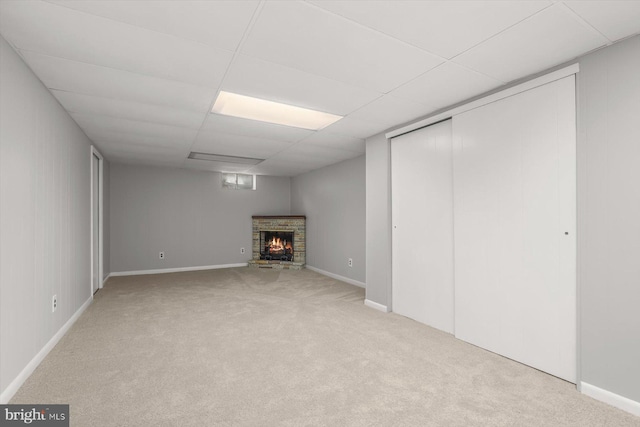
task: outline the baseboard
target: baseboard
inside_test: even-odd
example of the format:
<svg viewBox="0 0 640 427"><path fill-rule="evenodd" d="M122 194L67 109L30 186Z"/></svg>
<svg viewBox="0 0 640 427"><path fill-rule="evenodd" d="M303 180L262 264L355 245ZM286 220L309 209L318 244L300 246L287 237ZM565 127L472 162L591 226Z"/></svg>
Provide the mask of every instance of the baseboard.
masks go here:
<svg viewBox="0 0 640 427"><path fill-rule="evenodd" d="M362 282L342 276L324 270L308 265L304 267L320 274L357 286L362 288L366 288L366 284Z"/></svg>
<svg viewBox="0 0 640 427"><path fill-rule="evenodd" d="M194 271L217 269L240 267L245 267L249 264L245 262L245 263L226 264L220 265L198 266L190 267L168 268L164 269L142 270L133 271L115 272L110 273L109 277L141 275L158 274L179 272Z"/></svg>
<svg viewBox="0 0 640 427"><path fill-rule="evenodd" d="M94 298L90 297L71 317L46 344L7 387L0 395L0 404L6 404L14 395L44 359L71 327L92 302Z"/></svg>
<svg viewBox="0 0 640 427"><path fill-rule="evenodd" d="M640 416L640 402L635 401L584 382L581 382L581 392L588 396L623 410L637 416Z"/></svg>
<svg viewBox="0 0 640 427"><path fill-rule="evenodd" d="M390 311L387 306L383 305L367 299L365 299L364 302L365 305L371 308L387 313Z"/></svg>

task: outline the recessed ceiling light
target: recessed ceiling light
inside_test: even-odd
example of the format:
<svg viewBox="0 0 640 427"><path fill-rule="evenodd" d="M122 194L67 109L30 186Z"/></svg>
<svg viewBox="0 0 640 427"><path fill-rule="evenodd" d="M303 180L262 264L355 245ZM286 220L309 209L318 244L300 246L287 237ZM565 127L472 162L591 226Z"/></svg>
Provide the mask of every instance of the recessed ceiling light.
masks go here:
<svg viewBox="0 0 640 427"><path fill-rule="evenodd" d="M256 165L265 160L263 159L242 157L222 155L206 153L194 152L190 152L188 158L192 159L230 163Z"/></svg>
<svg viewBox="0 0 640 427"><path fill-rule="evenodd" d="M213 113L272 123L306 129L315 130L321 129L341 119L341 116L261 99L223 91L221 91L212 109Z"/></svg>

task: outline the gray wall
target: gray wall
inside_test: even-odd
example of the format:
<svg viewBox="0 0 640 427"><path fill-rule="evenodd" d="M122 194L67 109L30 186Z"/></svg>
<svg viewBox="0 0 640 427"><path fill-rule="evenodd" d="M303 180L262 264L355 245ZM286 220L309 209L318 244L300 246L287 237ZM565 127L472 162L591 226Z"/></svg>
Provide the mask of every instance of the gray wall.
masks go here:
<svg viewBox="0 0 640 427"><path fill-rule="evenodd" d="M7 387L55 334L91 296L90 287L90 141L4 39L0 38L0 299L0 390L8 395ZM51 301L54 294L58 295L58 309L54 314L51 310Z"/></svg>
<svg viewBox="0 0 640 427"><path fill-rule="evenodd" d="M365 155L349 160L294 177L291 182L291 214L307 215L306 235L307 264L322 270L364 283L366 279L365 234ZM348 267L348 258L353 258L353 267Z"/></svg>
<svg viewBox="0 0 640 427"><path fill-rule="evenodd" d="M578 116L578 262L579 366L578 377L581 381L640 402L640 307L640 103L640 35L579 58L580 70L577 76ZM391 274L390 237L383 232L390 229L389 204L389 159L388 143L383 133L366 140L367 170L367 298L386 306L390 305Z"/></svg>
<svg viewBox="0 0 640 427"><path fill-rule="evenodd" d="M391 309L391 198L390 175L390 145L383 133L370 138L366 142L366 270L366 274L368 279L366 289L366 299Z"/></svg>
<svg viewBox="0 0 640 427"><path fill-rule="evenodd" d="M246 262L251 258L252 233L251 215L290 214L290 178L257 176L257 190L230 190L221 188L221 177L220 173L189 170L118 164L112 163L110 177L111 271L115 272L218 265ZM165 251L165 260L159 260L159 251ZM240 247L246 248L246 254L240 254Z"/></svg>
<svg viewBox="0 0 640 427"><path fill-rule="evenodd" d="M578 267L580 298L580 340L582 381L640 402L640 35L581 58L578 79Z"/></svg>
<svg viewBox="0 0 640 427"><path fill-rule="evenodd" d="M109 273L111 272L110 267L110 164L106 158L104 158L103 163L103 239L103 279L108 277Z"/></svg>

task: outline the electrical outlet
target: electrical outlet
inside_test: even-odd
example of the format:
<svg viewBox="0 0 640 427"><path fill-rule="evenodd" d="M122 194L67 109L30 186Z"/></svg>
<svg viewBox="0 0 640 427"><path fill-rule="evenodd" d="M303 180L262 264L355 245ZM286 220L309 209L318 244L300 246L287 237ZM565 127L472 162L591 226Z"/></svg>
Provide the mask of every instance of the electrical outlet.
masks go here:
<svg viewBox="0 0 640 427"><path fill-rule="evenodd" d="M353 267L353 262L352 258L349 258L348 261L348 267Z"/></svg>
<svg viewBox="0 0 640 427"><path fill-rule="evenodd" d="M54 313L56 311L57 307L57 295L53 295L52 300L52 313Z"/></svg>
<svg viewBox="0 0 640 427"><path fill-rule="evenodd" d="M243 254L245 253L245 248L243 247L241 248L240 249L240 253Z"/></svg>
<svg viewBox="0 0 640 427"><path fill-rule="evenodd" d="M165 253L163 252L159 252L159 259L165 259Z"/></svg>

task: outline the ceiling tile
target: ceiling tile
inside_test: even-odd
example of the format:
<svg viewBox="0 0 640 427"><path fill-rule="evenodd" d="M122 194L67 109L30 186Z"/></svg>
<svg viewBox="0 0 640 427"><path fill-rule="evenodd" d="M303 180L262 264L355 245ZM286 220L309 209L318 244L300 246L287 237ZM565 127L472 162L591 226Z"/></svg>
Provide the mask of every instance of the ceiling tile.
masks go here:
<svg viewBox="0 0 640 427"><path fill-rule="evenodd" d="M361 138L356 138L348 136L333 134L326 131L322 130L306 138L299 143L302 145L313 145L323 147L333 148L361 153L365 153L365 140Z"/></svg>
<svg viewBox="0 0 640 427"><path fill-rule="evenodd" d="M19 2L3 2L3 13L0 19L4 35L19 49L122 70L214 88L218 87L233 55L231 51L213 48L202 44L147 30L44 2L21 1Z"/></svg>
<svg viewBox="0 0 640 427"><path fill-rule="evenodd" d="M165 147L172 148L181 147L189 148L194 142L187 140L179 141L165 137L161 137L150 135L140 135L127 133L107 131L99 128L92 128L90 129L83 129L89 138L93 141L99 141L111 144L128 144L155 147Z"/></svg>
<svg viewBox="0 0 640 427"><path fill-rule="evenodd" d="M34 53L21 51L21 54L27 63L48 88L71 92L149 104L155 104L204 113L209 111L215 94L215 90L179 82L141 75L133 73Z"/></svg>
<svg viewBox="0 0 640 427"><path fill-rule="evenodd" d="M266 161L249 169L248 173L260 175L281 176L295 176L312 170L309 167L297 165L289 161L266 160Z"/></svg>
<svg viewBox="0 0 640 427"><path fill-rule="evenodd" d="M197 113L184 110L180 110L164 106L132 102L80 94L77 93L52 90L53 94L68 112L79 113L85 113L123 118L127 119L189 128L198 130L202 124L205 117L204 113Z"/></svg>
<svg viewBox="0 0 640 427"><path fill-rule="evenodd" d="M188 153L188 150L180 149L171 149L164 147L157 147L152 149L149 147L142 147L131 145L110 144L99 141L95 141L96 145L101 153L110 161L119 163L123 162L149 164L178 167L182 165Z"/></svg>
<svg viewBox="0 0 640 427"><path fill-rule="evenodd" d="M225 79L222 89L226 91L330 113L340 115L345 115L379 97L380 93L288 67L259 59L242 55L236 58Z"/></svg>
<svg viewBox="0 0 640 427"><path fill-rule="evenodd" d="M338 161L325 158L306 158L302 160L298 159L292 159L291 156L287 156L277 155L254 167L249 170L252 173L265 175L288 176L294 176L336 163Z"/></svg>
<svg viewBox="0 0 640 427"><path fill-rule="evenodd" d="M340 135L350 136L356 138L366 138L388 129L388 125L373 122L354 119L348 116L323 129L323 131Z"/></svg>
<svg viewBox="0 0 640 427"><path fill-rule="evenodd" d="M170 159L169 160L163 159L147 159L143 157L137 157L133 156L131 157L119 155L115 156L108 156L108 160L113 163L135 166L146 166L166 168L182 168L183 166L184 160L178 161L180 160Z"/></svg>
<svg viewBox="0 0 640 427"><path fill-rule="evenodd" d="M233 163L230 163L192 159L187 158L183 163L185 168L192 169L200 170L237 173L248 172L253 165L245 165Z"/></svg>
<svg viewBox="0 0 640 427"><path fill-rule="evenodd" d="M455 58L455 62L495 78L506 82L525 77L571 59L606 44L607 40L581 22L561 5L557 4L505 31Z"/></svg>
<svg viewBox="0 0 640 427"><path fill-rule="evenodd" d="M640 33L640 1L627 1L565 1L564 3L585 20L608 38L609 40L614 41L636 34Z"/></svg>
<svg viewBox="0 0 640 427"><path fill-rule="evenodd" d="M175 141L176 144L182 145L185 143L194 141L197 134L196 130L153 123L129 120L105 116L81 113L71 113L71 115L81 128L88 133L102 131L120 133L127 135L137 135L153 137L159 137L165 140Z"/></svg>
<svg viewBox="0 0 640 427"><path fill-rule="evenodd" d="M146 0L142 1L122 0L53 0L52 3L148 29L203 43L211 46L234 51L236 49L244 33L259 2L246 0L240 1L185 1L158 1Z"/></svg>
<svg viewBox="0 0 640 427"><path fill-rule="evenodd" d="M441 63L441 59L424 51L328 12L313 5L302 2L275 1L266 3L242 49L243 53L269 61L358 86L385 93Z"/></svg>
<svg viewBox="0 0 640 427"><path fill-rule="evenodd" d="M294 161L302 165L309 164L309 165L324 164L324 160L328 160L334 162L341 161L359 156L361 153L328 147L324 146L310 145L298 143L272 157L272 159L276 159Z"/></svg>
<svg viewBox="0 0 640 427"><path fill-rule="evenodd" d="M139 155L149 155L151 159L154 156L160 157L165 156L178 156L184 159L189 154L188 147L182 146L173 147L140 145L128 143L123 143L99 140L94 141L95 144L99 146L100 150L109 153L127 153Z"/></svg>
<svg viewBox="0 0 640 427"><path fill-rule="evenodd" d="M310 130L269 123L217 114L208 114L207 118L201 130L206 131L218 132L226 134L230 134L284 141L289 142L296 142L312 134L315 131Z"/></svg>
<svg viewBox="0 0 640 427"><path fill-rule="evenodd" d="M378 99L349 115L348 117L353 119L372 122L384 127L389 127L400 124L425 115L429 112L428 108L421 104L410 101L397 98L390 95L385 95Z"/></svg>
<svg viewBox="0 0 640 427"><path fill-rule="evenodd" d="M175 158L146 158L143 156L131 156L119 154L114 155L105 155L109 161L113 163L133 165L173 168L180 168L183 166L184 160L180 160Z"/></svg>
<svg viewBox="0 0 640 427"><path fill-rule="evenodd" d="M447 62L441 65L393 91L389 94L395 97L420 103L426 106L429 113L479 95L502 85L501 82L451 62Z"/></svg>
<svg viewBox="0 0 640 427"><path fill-rule="evenodd" d="M552 4L547 1L399 1L322 1L311 2L320 7L372 28L443 57L451 58Z"/></svg>
<svg viewBox="0 0 640 427"><path fill-rule="evenodd" d="M198 135L196 142L192 147L191 151L244 157L263 158L267 158L290 146L287 142L255 137L227 134L218 132L206 131L201 131Z"/></svg>

